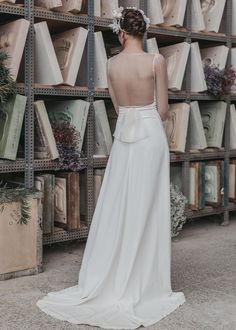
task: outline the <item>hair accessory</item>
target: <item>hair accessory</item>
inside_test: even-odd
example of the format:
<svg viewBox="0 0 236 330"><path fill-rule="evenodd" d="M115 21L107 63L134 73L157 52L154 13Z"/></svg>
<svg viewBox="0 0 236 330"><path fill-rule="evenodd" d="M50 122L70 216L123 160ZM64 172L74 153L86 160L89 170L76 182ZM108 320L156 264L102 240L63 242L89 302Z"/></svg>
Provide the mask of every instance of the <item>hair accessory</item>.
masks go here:
<svg viewBox="0 0 236 330"><path fill-rule="evenodd" d="M121 30L120 21L121 19L125 19L124 18L122 15L122 13L124 9L123 7L118 7L120 8L114 9L112 10L113 18L113 23L108 25L111 29L112 28L114 33L118 34L120 30L126 33L130 33L126 31L122 29ZM146 24L146 31L150 26L150 20L145 14L143 10L139 9L136 7L126 7L126 9L132 9L137 10L141 13Z"/></svg>

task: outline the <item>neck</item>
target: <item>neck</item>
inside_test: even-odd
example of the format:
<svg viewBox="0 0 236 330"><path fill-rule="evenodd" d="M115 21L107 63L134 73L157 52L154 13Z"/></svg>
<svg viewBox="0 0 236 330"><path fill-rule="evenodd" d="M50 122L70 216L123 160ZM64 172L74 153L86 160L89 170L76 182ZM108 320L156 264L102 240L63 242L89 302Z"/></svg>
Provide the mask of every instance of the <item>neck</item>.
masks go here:
<svg viewBox="0 0 236 330"><path fill-rule="evenodd" d="M142 45L142 40L137 38L133 38L135 39L127 39L125 43L124 42L123 51L126 52L132 52L130 53L137 52L144 52Z"/></svg>

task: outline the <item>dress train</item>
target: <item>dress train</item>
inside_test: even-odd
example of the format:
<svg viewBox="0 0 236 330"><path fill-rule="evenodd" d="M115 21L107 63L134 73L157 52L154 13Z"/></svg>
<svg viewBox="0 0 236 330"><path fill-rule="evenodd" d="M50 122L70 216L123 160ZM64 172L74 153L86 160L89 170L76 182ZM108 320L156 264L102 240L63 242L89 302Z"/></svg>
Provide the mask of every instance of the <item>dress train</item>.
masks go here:
<svg viewBox="0 0 236 330"><path fill-rule="evenodd" d="M147 326L154 324L169 314L186 301L183 292L172 292L171 286L170 267L171 259L170 204L169 147L161 118L156 109L156 103L142 107L120 107L113 143L104 176L88 236L79 274L79 281L77 285L57 292L51 292L37 302L37 306L46 313L58 319L63 320L76 324L85 324L110 329L134 329L142 325Z"/></svg>

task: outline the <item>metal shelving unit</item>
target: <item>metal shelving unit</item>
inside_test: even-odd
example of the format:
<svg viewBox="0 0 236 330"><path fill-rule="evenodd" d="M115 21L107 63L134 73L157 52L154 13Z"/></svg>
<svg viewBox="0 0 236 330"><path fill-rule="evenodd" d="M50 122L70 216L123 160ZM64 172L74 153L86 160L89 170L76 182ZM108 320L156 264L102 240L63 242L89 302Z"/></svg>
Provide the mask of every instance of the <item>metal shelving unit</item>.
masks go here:
<svg viewBox="0 0 236 330"><path fill-rule="evenodd" d="M25 159L19 159L12 161L0 160L0 173L25 172L25 184L28 188L33 186L34 176L34 171L59 171L58 165L56 161L34 159L34 134L33 129L34 115L33 106L34 98L40 96L54 96L68 98L85 98L90 104L85 140L85 157L81 159L81 164L86 168L87 188L87 211L86 224L82 224L80 229L68 232L58 228L53 235L44 235L43 244L50 244L75 239L86 239L88 234L94 210L94 195L93 174L94 168L106 167L108 159L107 157L94 157L94 134L95 128L93 103L96 98L110 98L108 90L95 88L94 83L94 30L108 30L107 26L112 20L98 17L94 17L94 12L93 0L88 0L88 14L75 15L68 13L53 12L42 8L34 7L32 0L25 0L23 5L0 3L0 17L6 15L13 20L20 16L30 21L30 27L25 50L25 83L17 83L17 92L28 96L27 108L25 118ZM88 86L82 87L70 87L66 86L54 87L34 84L34 31L33 27L34 21L44 20L65 24L82 25L88 28L88 35L87 52L89 67L87 74ZM186 209L186 216L191 219L209 215L223 214L223 224L229 224L229 211L236 211L236 204L228 202L228 170L230 157L236 157L236 151L229 151L229 107L231 102L236 100L236 95L232 95L223 99L228 103L225 127L225 147L220 150L191 153L187 144L186 153L170 153L171 163L180 163L182 167L184 193L188 196L189 174L190 161L196 161L218 159L224 159L226 166L224 188L224 206L217 208L207 207L203 210L197 211ZM186 19L186 27L182 28L151 26L145 37L157 37L160 42L185 41L190 43L195 41L224 44L231 49L232 43L236 43L236 36L231 36L232 6L232 0L227 0L226 9L227 13L227 25L225 33L207 33L191 31L191 0L188 0ZM177 92L169 92L169 100L182 101L189 103L193 100L217 100L217 98L206 93L191 93L190 85L191 57L189 57L185 77L185 87L183 91ZM141 0L141 8L146 11L147 1Z"/></svg>

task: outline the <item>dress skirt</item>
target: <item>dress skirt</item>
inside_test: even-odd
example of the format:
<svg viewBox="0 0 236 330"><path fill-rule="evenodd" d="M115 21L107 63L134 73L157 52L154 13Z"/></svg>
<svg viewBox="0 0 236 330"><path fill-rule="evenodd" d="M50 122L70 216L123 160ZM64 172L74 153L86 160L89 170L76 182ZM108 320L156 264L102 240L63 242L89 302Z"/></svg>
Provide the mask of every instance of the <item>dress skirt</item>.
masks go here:
<svg viewBox="0 0 236 330"><path fill-rule="evenodd" d="M114 135L114 139L98 198L84 252L77 285L55 292L51 292L37 302L37 306L46 313L58 319L67 321L74 324L83 324L110 329L135 329L142 325L147 326L154 324L169 314L186 301L183 292L172 292L171 283L171 232L170 201L170 169L169 148L162 120L154 103L143 107L120 107Z"/></svg>

